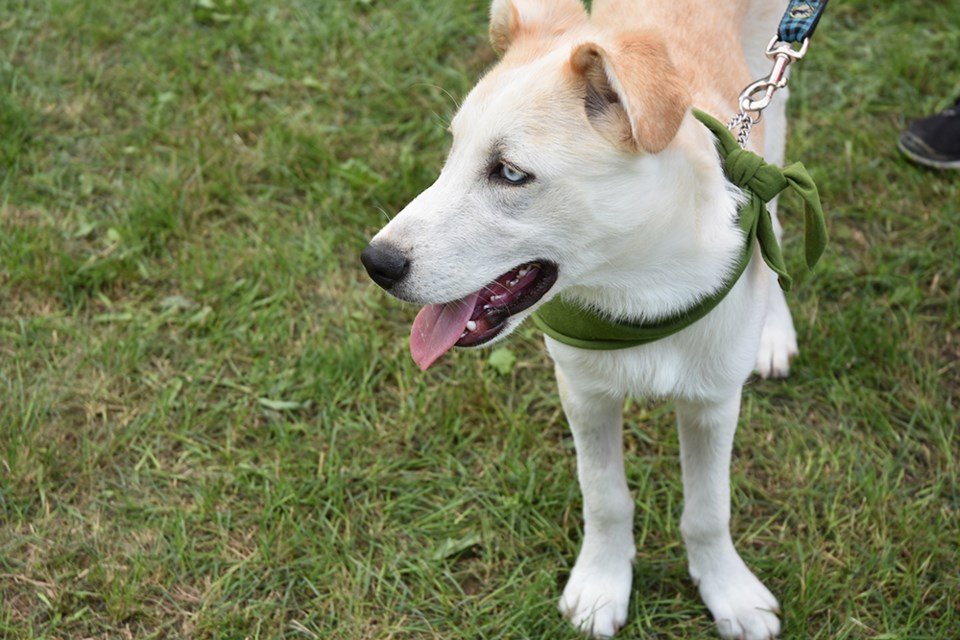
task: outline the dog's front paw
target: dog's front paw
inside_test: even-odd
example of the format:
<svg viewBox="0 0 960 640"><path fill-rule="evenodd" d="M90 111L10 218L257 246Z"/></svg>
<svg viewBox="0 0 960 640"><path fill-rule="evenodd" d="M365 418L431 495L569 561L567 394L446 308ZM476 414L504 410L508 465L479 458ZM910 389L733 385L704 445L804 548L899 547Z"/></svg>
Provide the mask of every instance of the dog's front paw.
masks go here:
<svg viewBox="0 0 960 640"><path fill-rule="evenodd" d="M766 326L762 334L759 353L755 367L755 371L763 378L786 378L789 374L790 359L798 354L798 347L795 333L770 330Z"/></svg>
<svg viewBox="0 0 960 640"><path fill-rule="evenodd" d="M739 569L700 577L699 588L702 599L714 617L720 636L726 639L747 640L768 640L777 637L780 631L780 622L778 618L779 606L775 597L743 564Z"/></svg>
<svg viewBox="0 0 960 640"><path fill-rule="evenodd" d="M632 565L631 561L615 560L609 557L600 562L587 562L581 557L577 562L572 572L559 603L560 610L580 631L594 638L604 638L613 636L626 622L628 605L632 579Z"/></svg>
<svg viewBox="0 0 960 640"><path fill-rule="evenodd" d="M790 359L798 354L797 337L791 315L782 291L777 287L772 296L762 331L759 349L755 367L755 371L763 378L786 378L789 374Z"/></svg>

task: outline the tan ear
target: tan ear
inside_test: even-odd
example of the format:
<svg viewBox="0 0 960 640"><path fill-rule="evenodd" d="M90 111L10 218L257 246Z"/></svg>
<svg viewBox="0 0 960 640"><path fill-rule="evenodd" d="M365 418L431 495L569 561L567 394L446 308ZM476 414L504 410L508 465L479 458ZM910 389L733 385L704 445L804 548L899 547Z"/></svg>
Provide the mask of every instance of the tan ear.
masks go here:
<svg viewBox="0 0 960 640"><path fill-rule="evenodd" d="M656 153L663 150L675 136L691 102L690 96L668 56L665 44L656 36L647 32L634 32L623 36L608 46L591 43L580 44L573 52L570 61L571 69L586 82L586 110L591 122L605 133L621 129L615 134L632 149Z"/></svg>
<svg viewBox="0 0 960 640"><path fill-rule="evenodd" d="M503 55L514 42L523 37L547 37L559 34L586 21L587 15L583 5L579 0L493 0L491 5L489 30L491 43L498 54Z"/></svg>

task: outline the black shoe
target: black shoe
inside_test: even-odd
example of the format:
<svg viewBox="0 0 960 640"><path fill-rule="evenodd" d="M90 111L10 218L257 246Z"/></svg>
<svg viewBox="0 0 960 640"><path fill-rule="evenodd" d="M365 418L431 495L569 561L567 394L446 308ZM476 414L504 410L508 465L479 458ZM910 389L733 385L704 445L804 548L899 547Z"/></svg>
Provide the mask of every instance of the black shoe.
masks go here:
<svg viewBox="0 0 960 640"><path fill-rule="evenodd" d="M960 99L957 104L935 115L914 122L899 138L898 147L909 159L917 163L935 168L960 169Z"/></svg>

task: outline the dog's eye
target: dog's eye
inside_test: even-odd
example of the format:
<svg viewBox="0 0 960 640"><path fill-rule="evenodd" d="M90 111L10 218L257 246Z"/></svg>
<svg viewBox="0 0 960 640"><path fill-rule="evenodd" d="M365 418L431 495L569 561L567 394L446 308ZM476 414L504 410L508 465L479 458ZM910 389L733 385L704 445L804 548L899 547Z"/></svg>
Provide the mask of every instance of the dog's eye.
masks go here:
<svg viewBox="0 0 960 640"><path fill-rule="evenodd" d="M497 175L507 182L513 185L520 185L527 181L529 176L525 173L503 162L499 162L497 169Z"/></svg>

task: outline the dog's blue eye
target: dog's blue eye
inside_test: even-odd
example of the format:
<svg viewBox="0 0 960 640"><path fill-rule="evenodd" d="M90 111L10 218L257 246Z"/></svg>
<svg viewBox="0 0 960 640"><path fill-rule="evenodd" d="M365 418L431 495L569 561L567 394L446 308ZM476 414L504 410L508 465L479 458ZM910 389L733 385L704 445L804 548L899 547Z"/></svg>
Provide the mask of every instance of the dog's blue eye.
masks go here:
<svg viewBox="0 0 960 640"><path fill-rule="evenodd" d="M499 165L498 175L511 184L518 185L524 183L528 178L529 175L505 163L501 162Z"/></svg>

